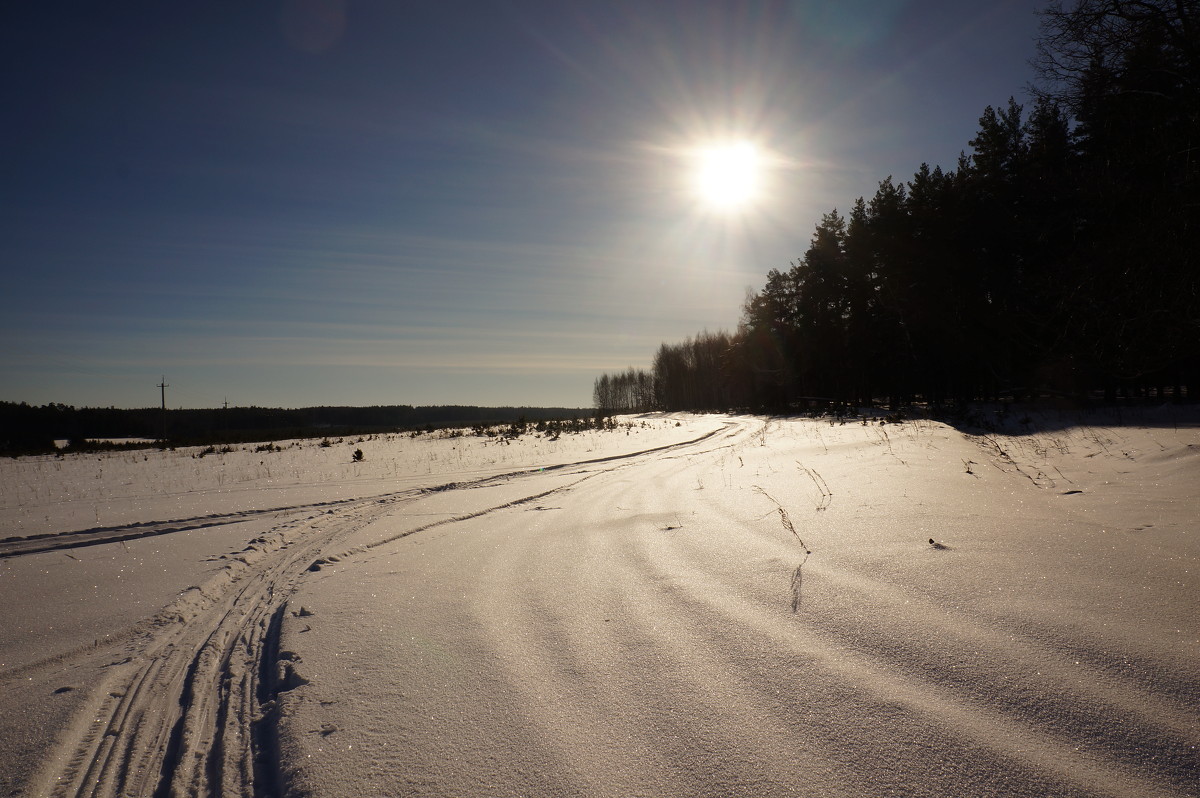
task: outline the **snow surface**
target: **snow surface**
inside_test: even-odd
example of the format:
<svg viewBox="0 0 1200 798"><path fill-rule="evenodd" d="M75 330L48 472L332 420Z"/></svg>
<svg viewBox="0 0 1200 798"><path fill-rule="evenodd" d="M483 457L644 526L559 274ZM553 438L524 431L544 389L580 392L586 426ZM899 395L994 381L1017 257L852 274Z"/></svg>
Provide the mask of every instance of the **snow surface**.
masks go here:
<svg viewBox="0 0 1200 798"><path fill-rule="evenodd" d="M1200 623L1195 576L1200 563L1200 433L1195 414L1164 408L1133 413L988 415L989 434L937 422L658 415L628 419L617 431L513 439L420 435L288 444L279 452L127 452L0 461L0 588L6 619L0 630L0 794L484 795L723 796L1200 796Z"/></svg>

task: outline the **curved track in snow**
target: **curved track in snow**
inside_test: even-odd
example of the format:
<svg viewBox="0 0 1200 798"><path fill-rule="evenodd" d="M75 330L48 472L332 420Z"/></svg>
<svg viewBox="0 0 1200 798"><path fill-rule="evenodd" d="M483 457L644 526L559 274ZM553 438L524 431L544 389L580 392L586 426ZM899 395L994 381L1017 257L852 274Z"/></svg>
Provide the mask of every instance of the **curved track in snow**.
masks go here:
<svg viewBox="0 0 1200 798"><path fill-rule="evenodd" d="M1200 557L1188 523L1200 510L1192 490L1200 465L1200 432L1183 430L1112 441L1096 430L1004 439L998 449L930 421L871 426L803 420L732 419L721 429L685 443L355 498L44 536L50 553L26 557L18 540L0 541L0 561L28 562L124 535L156 536L248 521L258 536L148 621L117 641L59 657L101 662L98 680L26 793L41 796L505 795L820 796L908 795L947 798L1196 796L1200 775L1200 641L1192 576ZM5 690L51 662L4 674Z"/></svg>
<svg viewBox="0 0 1200 798"><path fill-rule="evenodd" d="M800 796L1116 796L1138 798L1196 795L1200 776L1200 676L1190 655L1195 634L1194 600L1183 586L1148 580L1186 573L1188 564L1110 536L1070 515L1082 506L1000 467L978 478L962 465L979 447L947 427L910 424L883 429L787 421L730 429L724 439L591 471L563 494L458 518L404 537L404 519L381 518L362 534L382 542L351 555L299 586L296 596L314 615L284 618L283 639L306 683L280 698L284 779L299 794L511 795Z"/></svg>
<svg viewBox="0 0 1200 798"><path fill-rule="evenodd" d="M288 517L234 556L211 578L184 591L171 605L107 650L121 652L105 664L100 683L30 784L28 794L62 797L91 796L266 796L280 794L276 724L280 697L305 681L295 673L291 652L279 651L279 634L290 596L301 577L340 557L340 545L374 522L426 496L459 497L463 491L502 487L508 496L499 506L511 507L558 493L562 487L541 488L542 480L567 477L567 486L587 477L576 470L695 446L713 433L682 444L364 498L93 529L60 534L0 540L0 557L15 557L211 527L259 516L284 514ZM417 526L403 535L490 512L499 507L486 507Z"/></svg>

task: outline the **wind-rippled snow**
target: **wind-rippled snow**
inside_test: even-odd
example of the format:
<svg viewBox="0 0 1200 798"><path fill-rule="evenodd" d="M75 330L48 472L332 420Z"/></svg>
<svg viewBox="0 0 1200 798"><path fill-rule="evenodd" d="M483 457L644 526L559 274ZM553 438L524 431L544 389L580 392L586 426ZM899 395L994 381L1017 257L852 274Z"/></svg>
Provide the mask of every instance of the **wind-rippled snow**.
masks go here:
<svg viewBox="0 0 1200 798"><path fill-rule="evenodd" d="M388 438L194 457L194 451L0 462L7 536L104 530L138 523L210 518L180 532L68 551L102 560L151 542L180 561L112 602L121 623L131 623L173 591L184 591L228 555L270 522L378 495L395 504L331 545L290 596L279 649L290 675L280 694L280 784L296 795L563 796L1200 796L1200 626L1195 575L1200 563L1200 430L1179 410L1131 415L999 417L994 435L920 419L897 423L728 416L647 417L615 431L559 439ZM29 722L5 712L3 749L19 759L40 750L17 734L49 735L63 712L35 711L72 693L21 695L22 676L38 659L13 636L0 638L2 705L33 713ZM57 551L0 560L4 590L45 596L43 612L75 613L70 603L55 605L56 576L80 565ZM92 623L75 618L49 648L67 653L86 643ZM22 784L22 764L7 765L4 784Z"/></svg>

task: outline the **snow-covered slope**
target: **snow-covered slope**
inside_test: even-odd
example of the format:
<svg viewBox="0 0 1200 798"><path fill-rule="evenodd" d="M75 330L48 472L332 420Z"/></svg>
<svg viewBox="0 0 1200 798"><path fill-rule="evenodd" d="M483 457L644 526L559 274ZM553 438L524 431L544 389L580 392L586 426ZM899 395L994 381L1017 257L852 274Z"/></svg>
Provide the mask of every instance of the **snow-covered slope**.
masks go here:
<svg viewBox="0 0 1200 798"><path fill-rule="evenodd" d="M151 793L163 783L192 794L439 795L1200 796L1200 627L1195 575L1200 563L1200 430L1164 410L1131 418L1011 417L986 436L925 420L894 423L738 417L652 417L616 431L558 440L392 439L192 458L180 451L149 470L129 454L2 464L5 520L13 534L63 533L64 548L0 559L0 583L18 608L0 640L3 752L19 758L3 777L33 794ZM113 575L120 557L141 558L125 600L113 598L113 616L86 609L90 581L70 574ZM13 626L45 620L48 607L66 623L62 634L39 629L53 657L36 655ZM61 736L35 777L28 761L56 728ZM104 468L124 475L107 489L87 483ZM76 476L46 485L56 463ZM79 549L80 534L113 541ZM107 622L110 644L87 631Z"/></svg>

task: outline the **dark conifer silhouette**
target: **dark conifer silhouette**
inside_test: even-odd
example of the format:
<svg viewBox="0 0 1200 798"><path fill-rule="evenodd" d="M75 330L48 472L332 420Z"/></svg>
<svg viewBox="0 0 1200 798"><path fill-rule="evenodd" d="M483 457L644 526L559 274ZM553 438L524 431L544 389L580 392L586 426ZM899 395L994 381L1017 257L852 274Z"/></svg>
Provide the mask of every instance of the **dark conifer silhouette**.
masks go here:
<svg viewBox="0 0 1200 798"><path fill-rule="evenodd" d="M1038 45L1036 102L1028 112L1011 97L1003 107L985 107L975 136L953 170L922 164L907 184L886 178L870 200L857 199L847 219L835 209L821 218L802 258L785 271L770 269L762 290L748 297L737 333L704 334L681 344L663 344L653 359L654 403L658 408L793 407L814 401L860 404L945 403L1040 395L1193 398L1200 381L1200 199L1200 4L1192 0L1080 0L1069 5L1056 1L1045 10Z"/></svg>

